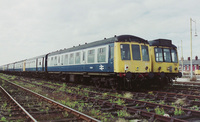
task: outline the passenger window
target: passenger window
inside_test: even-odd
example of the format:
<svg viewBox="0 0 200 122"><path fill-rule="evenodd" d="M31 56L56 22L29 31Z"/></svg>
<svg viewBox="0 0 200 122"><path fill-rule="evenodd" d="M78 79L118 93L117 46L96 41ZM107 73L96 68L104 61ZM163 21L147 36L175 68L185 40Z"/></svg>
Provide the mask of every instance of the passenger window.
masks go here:
<svg viewBox="0 0 200 122"><path fill-rule="evenodd" d="M84 62L85 60L85 51L83 51L82 61Z"/></svg>
<svg viewBox="0 0 200 122"><path fill-rule="evenodd" d="M67 65L68 63L68 55L67 53L64 57L64 65Z"/></svg>
<svg viewBox="0 0 200 122"><path fill-rule="evenodd" d="M106 62L106 48L105 47L103 48L99 48L98 51L98 62Z"/></svg>
<svg viewBox="0 0 200 122"><path fill-rule="evenodd" d="M70 54L69 63L70 64L74 64L74 54Z"/></svg>
<svg viewBox="0 0 200 122"><path fill-rule="evenodd" d="M63 65L63 54L61 57L61 65Z"/></svg>
<svg viewBox="0 0 200 122"><path fill-rule="evenodd" d="M143 61L149 61L149 55L148 46L143 45L141 46L142 48L142 55Z"/></svg>
<svg viewBox="0 0 200 122"><path fill-rule="evenodd" d="M60 56L58 56L58 63L60 63Z"/></svg>
<svg viewBox="0 0 200 122"><path fill-rule="evenodd" d="M129 44L122 44L120 45L121 51L121 59L124 60L130 60L131 59L130 56L130 49Z"/></svg>
<svg viewBox="0 0 200 122"><path fill-rule="evenodd" d="M54 65L57 65L57 56L55 56L54 63Z"/></svg>
<svg viewBox="0 0 200 122"><path fill-rule="evenodd" d="M75 60L75 64L80 64L80 52L78 52L77 54L76 52Z"/></svg>
<svg viewBox="0 0 200 122"><path fill-rule="evenodd" d="M167 62L171 62L171 57L170 50L168 49L163 49L164 57L164 61Z"/></svg>
<svg viewBox="0 0 200 122"><path fill-rule="evenodd" d="M94 49L92 50L88 50L88 63L94 63L95 59L95 50Z"/></svg>
<svg viewBox="0 0 200 122"><path fill-rule="evenodd" d="M133 60L141 60L140 52L140 48L139 45L133 45L132 43L132 54Z"/></svg>
<svg viewBox="0 0 200 122"><path fill-rule="evenodd" d="M41 61L39 61L39 65L41 65Z"/></svg>
<svg viewBox="0 0 200 122"><path fill-rule="evenodd" d="M160 48L156 48L154 49L155 53L155 58L156 62L163 62L163 56L162 49Z"/></svg>
<svg viewBox="0 0 200 122"><path fill-rule="evenodd" d="M174 49L171 50L172 62L173 62L177 63L178 61L177 55L177 51Z"/></svg>

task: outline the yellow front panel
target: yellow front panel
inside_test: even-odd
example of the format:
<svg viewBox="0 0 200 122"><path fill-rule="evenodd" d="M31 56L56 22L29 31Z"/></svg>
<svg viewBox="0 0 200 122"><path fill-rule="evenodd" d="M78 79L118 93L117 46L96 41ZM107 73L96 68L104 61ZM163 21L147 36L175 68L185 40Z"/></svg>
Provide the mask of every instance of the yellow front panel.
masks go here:
<svg viewBox="0 0 200 122"><path fill-rule="evenodd" d="M141 44L136 42L115 42L114 53L114 72L120 73L118 72L125 72L125 71L125 67L128 66L128 69L126 71L127 72L129 71L133 73L140 73L149 72L151 71L151 67L150 58L149 56L149 61L142 61L142 52L140 47L141 60L133 60L132 55L131 44L142 45L143 45L145 44ZM129 44L130 46L130 51L131 59L129 60L122 60L121 57L121 51L120 44ZM147 70L144 68L148 67L148 69ZM149 45L146 45L147 46L149 47Z"/></svg>
<svg viewBox="0 0 200 122"><path fill-rule="evenodd" d="M150 55L152 63L152 72L158 72L173 73L178 73L179 65L179 63L167 62L156 62L155 58L155 54L154 50L155 46L150 46ZM161 67L160 69L159 71L159 67ZM177 70L174 69L177 68ZM166 46L165 48L167 48Z"/></svg>

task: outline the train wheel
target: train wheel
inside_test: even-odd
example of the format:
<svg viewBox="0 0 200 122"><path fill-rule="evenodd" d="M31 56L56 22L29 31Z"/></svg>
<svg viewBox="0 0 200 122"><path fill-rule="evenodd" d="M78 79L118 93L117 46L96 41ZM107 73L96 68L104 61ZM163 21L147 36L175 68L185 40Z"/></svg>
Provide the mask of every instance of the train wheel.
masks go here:
<svg viewBox="0 0 200 122"><path fill-rule="evenodd" d="M98 80L94 82L96 88L100 88L101 86L101 82L102 81Z"/></svg>
<svg viewBox="0 0 200 122"><path fill-rule="evenodd" d="M113 90L117 90L119 86L119 84L116 80L112 80L110 83L110 85Z"/></svg>

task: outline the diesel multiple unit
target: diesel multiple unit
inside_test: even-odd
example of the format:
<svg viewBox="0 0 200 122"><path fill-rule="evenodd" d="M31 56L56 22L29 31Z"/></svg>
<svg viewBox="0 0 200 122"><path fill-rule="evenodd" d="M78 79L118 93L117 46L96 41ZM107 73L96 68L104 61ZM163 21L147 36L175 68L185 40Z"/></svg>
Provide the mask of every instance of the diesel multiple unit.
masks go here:
<svg viewBox="0 0 200 122"><path fill-rule="evenodd" d="M165 81L167 84L173 78L179 76L178 69L178 59L176 46L172 45L170 40L161 39L150 41L145 40L139 37L134 36L130 35L123 35L119 36L114 36L114 37L78 46L50 53L36 57L1 66L0 70L4 72L25 75L39 75L43 76L72 82L76 82L91 83L98 87L102 86L102 85L111 87L115 89L119 87L123 87L129 89L140 86L148 81L148 83L153 83Z"/></svg>

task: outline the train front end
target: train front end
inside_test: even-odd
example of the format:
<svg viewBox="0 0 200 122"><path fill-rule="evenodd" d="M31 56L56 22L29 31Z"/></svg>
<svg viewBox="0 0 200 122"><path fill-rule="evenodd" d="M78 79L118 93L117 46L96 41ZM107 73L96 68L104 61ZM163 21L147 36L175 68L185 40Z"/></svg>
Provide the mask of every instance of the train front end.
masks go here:
<svg viewBox="0 0 200 122"><path fill-rule="evenodd" d="M128 89L132 89L135 87L140 87L137 85L140 85L145 82L146 82L146 79L149 79L153 77L152 73L151 72L151 60L149 54L149 43L145 40L141 38L133 36L124 36L116 38L119 40L114 43L114 72L117 73L118 76L120 81L121 86L122 86Z"/></svg>
<svg viewBox="0 0 200 122"><path fill-rule="evenodd" d="M150 51L152 63L152 71L155 75L155 77L156 79L162 81L159 83L162 83L164 85L171 83L172 83L172 79L175 79L176 77L180 77L182 76L180 72L179 71L179 63L178 59L177 48L176 46L172 44L171 40L165 39L155 39L157 40L149 41L150 47Z"/></svg>

